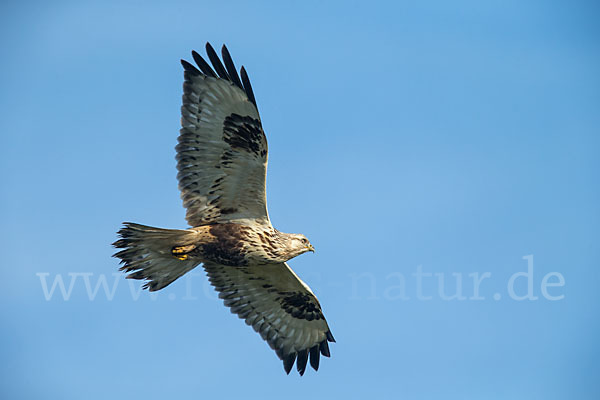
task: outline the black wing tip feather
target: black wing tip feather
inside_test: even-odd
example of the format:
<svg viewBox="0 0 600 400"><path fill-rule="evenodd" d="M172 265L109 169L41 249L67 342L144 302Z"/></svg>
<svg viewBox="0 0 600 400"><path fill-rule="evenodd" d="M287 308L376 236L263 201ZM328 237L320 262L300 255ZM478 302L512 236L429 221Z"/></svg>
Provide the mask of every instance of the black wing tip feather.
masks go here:
<svg viewBox="0 0 600 400"><path fill-rule="evenodd" d="M335 344L336 341L333 336L330 330L329 329L326 333L327 341L332 342L334 342Z"/></svg>
<svg viewBox="0 0 600 400"><path fill-rule="evenodd" d="M296 359L296 353L294 352L284 357L283 362L285 372L289 375L290 372L293 366Z"/></svg>
<svg viewBox="0 0 600 400"><path fill-rule="evenodd" d="M249 80L247 73L244 66L242 66L240 71L241 75L241 77L244 87L244 89L247 95L249 100L256 106L256 102L252 87Z"/></svg>
<svg viewBox="0 0 600 400"><path fill-rule="evenodd" d="M226 80L234 84L245 92L250 102L257 106L254 94L245 68L242 66L240 70L240 75L238 75L235 64L225 44L222 48L222 53L223 63L211 45L208 41L205 46L207 55L213 67L199 54L193 50L192 55L197 67L183 59L182 58L181 63L185 70L195 76L202 75Z"/></svg>
<svg viewBox="0 0 600 400"><path fill-rule="evenodd" d="M310 363L314 370L318 372L320 357L319 347L320 346L316 345L310 349L309 353L310 359Z"/></svg>
<svg viewBox="0 0 600 400"><path fill-rule="evenodd" d="M231 81L231 80L226 70L214 49L208 41L206 44L206 51L209 58L213 66L219 77L226 80Z"/></svg>
<svg viewBox="0 0 600 400"><path fill-rule="evenodd" d="M181 59L181 63L185 71L193 74L194 75L200 75L201 73L194 65L185 60Z"/></svg>
<svg viewBox="0 0 600 400"><path fill-rule="evenodd" d="M222 47L222 57L227 71L231 81L237 86L244 91L244 88L237 72L235 65L227 48L224 44Z"/></svg>
<svg viewBox="0 0 600 400"><path fill-rule="evenodd" d="M326 357L330 357L330 354L329 347L326 339L320 343L319 348L322 355Z"/></svg>
<svg viewBox="0 0 600 400"><path fill-rule="evenodd" d="M305 371L308 359L308 349L305 349L298 352L296 364L297 366L297 370L299 373L302 377Z"/></svg>
<svg viewBox="0 0 600 400"><path fill-rule="evenodd" d="M291 353L286 356L282 357L285 372L289 375L295 362L300 376L303 376L308 360L314 370L318 371L320 360L320 354L326 357L330 357L328 342L336 342L330 331L326 331L326 339L311 348Z"/></svg>
<svg viewBox="0 0 600 400"><path fill-rule="evenodd" d="M210 66L204 59L200 54L193 50L192 52L192 56L194 60L200 69L205 75L216 78L217 76L213 69Z"/></svg>

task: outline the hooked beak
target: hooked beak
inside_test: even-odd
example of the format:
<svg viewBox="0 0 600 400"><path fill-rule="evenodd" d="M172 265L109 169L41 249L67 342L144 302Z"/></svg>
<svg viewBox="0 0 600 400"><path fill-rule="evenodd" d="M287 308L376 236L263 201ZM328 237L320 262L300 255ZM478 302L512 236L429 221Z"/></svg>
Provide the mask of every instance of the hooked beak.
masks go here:
<svg viewBox="0 0 600 400"><path fill-rule="evenodd" d="M306 247L308 251L310 251L314 253L315 253L315 250L313 246L311 245L313 244L308 244Z"/></svg>

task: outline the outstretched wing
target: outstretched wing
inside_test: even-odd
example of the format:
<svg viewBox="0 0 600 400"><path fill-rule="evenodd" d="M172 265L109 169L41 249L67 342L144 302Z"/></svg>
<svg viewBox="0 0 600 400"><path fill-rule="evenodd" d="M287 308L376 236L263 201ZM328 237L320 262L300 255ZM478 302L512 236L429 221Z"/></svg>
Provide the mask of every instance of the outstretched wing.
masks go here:
<svg viewBox="0 0 600 400"><path fill-rule="evenodd" d="M179 186L184 205L187 209L186 218L191 226L244 219L254 219L259 223L270 224L266 204L266 191L267 143L250 83L244 68L241 68L241 81L226 47L222 47L223 65L212 47L207 43L206 50L214 69L196 52L191 52L198 68L182 59L185 81L182 108L182 127L176 149Z"/></svg>
<svg viewBox="0 0 600 400"><path fill-rule="evenodd" d="M205 262L204 267L211 283L219 293L219 297L224 299L224 304L258 332L283 361L285 371L289 373L295 361L300 375L303 375L308 359L315 370L319 367L320 354L330 357L328 342L335 341L330 331L318 301L308 286L285 263L239 267L231 267Z"/></svg>

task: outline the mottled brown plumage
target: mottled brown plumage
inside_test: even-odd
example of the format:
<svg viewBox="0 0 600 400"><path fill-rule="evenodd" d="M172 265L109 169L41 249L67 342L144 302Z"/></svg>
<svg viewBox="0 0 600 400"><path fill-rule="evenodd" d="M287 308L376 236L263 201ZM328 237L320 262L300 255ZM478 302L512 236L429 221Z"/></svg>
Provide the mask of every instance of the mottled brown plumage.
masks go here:
<svg viewBox="0 0 600 400"><path fill-rule="evenodd" d="M127 278L145 280L144 288L154 291L162 289L201 263L224 304L261 335L276 352L288 374L295 363L300 376L304 373L308 360L314 369L318 369L320 355L330 356L328 342L335 342L318 301L310 289L285 263L292 258L314 249L304 235L281 233L272 226L268 216L265 189L268 148L252 88L245 69L241 67L241 80L225 45L222 50L223 64L212 47L208 43L206 48L212 67L196 52L191 53L198 67L182 60L185 78L181 121L182 125L176 148L179 185L188 223L193 227L185 230L162 229L131 223L125 223L114 246L120 250L114 256L121 259L121 270L128 273Z"/></svg>

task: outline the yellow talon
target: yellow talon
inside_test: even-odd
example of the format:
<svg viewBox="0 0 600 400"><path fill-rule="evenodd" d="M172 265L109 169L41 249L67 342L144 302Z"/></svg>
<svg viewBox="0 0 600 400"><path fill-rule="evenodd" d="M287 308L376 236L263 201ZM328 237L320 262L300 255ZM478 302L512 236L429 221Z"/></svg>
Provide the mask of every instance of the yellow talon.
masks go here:
<svg viewBox="0 0 600 400"><path fill-rule="evenodd" d="M188 245L190 246L184 246L174 247L171 251L172 255L176 258L183 261L184 260L188 259L188 253L193 250L196 247L192 245Z"/></svg>

